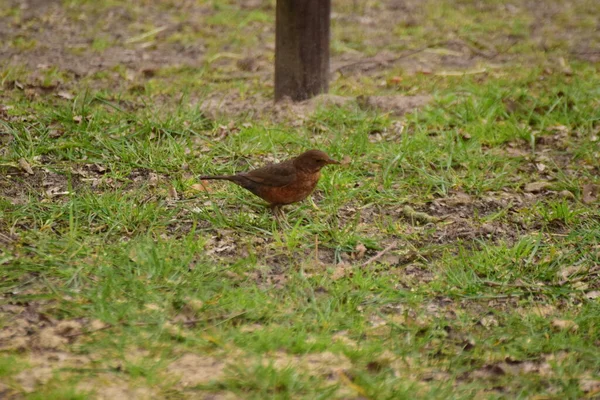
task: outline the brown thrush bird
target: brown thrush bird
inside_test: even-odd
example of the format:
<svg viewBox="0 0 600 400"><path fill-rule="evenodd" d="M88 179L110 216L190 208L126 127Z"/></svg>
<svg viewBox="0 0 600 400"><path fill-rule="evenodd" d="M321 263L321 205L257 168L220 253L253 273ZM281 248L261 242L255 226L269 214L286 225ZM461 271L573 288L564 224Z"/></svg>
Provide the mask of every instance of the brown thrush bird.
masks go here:
<svg viewBox="0 0 600 400"><path fill-rule="evenodd" d="M277 164L270 164L257 169L232 175L206 176L200 176L200 180L228 180L248 190L257 196L267 201L273 211L277 216L281 206L301 201L308 197L314 190L320 177L320 170L328 164L340 164L321 150L309 150L296 157Z"/></svg>

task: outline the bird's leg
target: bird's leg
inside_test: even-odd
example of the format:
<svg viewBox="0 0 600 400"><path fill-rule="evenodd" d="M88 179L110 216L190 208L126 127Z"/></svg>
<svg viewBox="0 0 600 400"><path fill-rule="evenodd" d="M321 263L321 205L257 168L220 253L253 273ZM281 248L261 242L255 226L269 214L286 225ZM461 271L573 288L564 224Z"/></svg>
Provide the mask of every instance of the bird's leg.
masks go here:
<svg viewBox="0 0 600 400"><path fill-rule="evenodd" d="M280 220L279 219L284 216L283 212L280 205L274 204L275 205L271 205L271 209L276 219Z"/></svg>
<svg viewBox="0 0 600 400"><path fill-rule="evenodd" d="M289 223L288 223L285 215L282 209L282 206L277 204L271 204L270 207L277 221L277 222L281 223L286 226L289 227Z"/></svg>
<svg viewBox="0 0 600 400"><path fill-rule="evenodd" d="M279 217L279 206L276 204L270 204L269 207L271 211L277 220Z"/></svg>

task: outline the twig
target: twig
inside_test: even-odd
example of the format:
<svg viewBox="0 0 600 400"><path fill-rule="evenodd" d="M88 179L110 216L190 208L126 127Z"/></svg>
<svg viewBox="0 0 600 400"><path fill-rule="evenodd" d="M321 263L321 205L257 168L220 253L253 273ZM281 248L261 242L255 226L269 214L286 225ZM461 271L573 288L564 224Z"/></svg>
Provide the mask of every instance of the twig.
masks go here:
<svg viewBox="0 0 600 400"><path fill-rule="evenodd" d="M388 252L393 249L396 245L396 243L392 243L372 257L367 260L362 264L361 263L361 267L364 267L371 263L376 261L379 259Z"/></svg>
<svg viewBox="0 0 600 400"><path fill-rule="evenodd" d="M479 74L488 72L488 68L478 68L480 69L461 71L442 71L434 74L434 75L439 76L445 77L458 76L463 76Z"/></svg>
<svg viewBox="0 0 600 400"><path fill-rule="evenodd" d="M130 38L125 41L126 44L130 44L142 41L149 37L159 33L167 29L169 27L167 26L162 26L160 27L159 27L139 35Z"/></svg>
<svg viewBox="0 0 600 400"><path fill-rule="evenodd" d="M488 295L469 296L467 295L457 295L459 296L466 299L473 299L477 300L490 299L499 299L512 298L519 297L523 295L525 295L525 293L512 293L508 294Z"/></svg>
<svg viewBox="0 0 600 400"><path fill-rule="evenodd" d="M542 289L542 291L544 287L530 284L522 283L505 283L486 280L481 282L486 286L495 287L508 287L526 289L530 290L533 289Z"/></svg>

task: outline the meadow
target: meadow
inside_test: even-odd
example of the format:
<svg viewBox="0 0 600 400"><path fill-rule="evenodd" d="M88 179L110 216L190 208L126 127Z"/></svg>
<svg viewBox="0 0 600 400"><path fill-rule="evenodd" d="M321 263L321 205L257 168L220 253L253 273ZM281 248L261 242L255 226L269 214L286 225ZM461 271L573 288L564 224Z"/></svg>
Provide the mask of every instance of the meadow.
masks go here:
<svg viewBox="0 0 600 400"><path fill-rule="evenodd" d="M600 58L599 9L593 0L554 1L380 0L333 0L330 94L301 104L273 103L275 1L93 1L75 0L26 2L3 0L0 9L0 336L0 397L10 399L528 399L579 399L600 397ZM227 182L199 182L198 175L234 173L289 158L312 148L322 149L343 165L326 167L312 200L285 207L286 224L276 221L260 199Z"/></svg>

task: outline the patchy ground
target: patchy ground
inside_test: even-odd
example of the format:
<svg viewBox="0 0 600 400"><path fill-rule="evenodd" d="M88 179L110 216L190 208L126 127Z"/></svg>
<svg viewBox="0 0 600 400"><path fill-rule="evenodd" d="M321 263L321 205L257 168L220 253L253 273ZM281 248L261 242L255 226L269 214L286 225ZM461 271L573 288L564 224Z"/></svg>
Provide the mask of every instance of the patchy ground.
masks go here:
<svg viewBox="0 0 600 400"><path fill-rule="evenodd" d="M202 1L87 2L89 1L6 1L0 16L0 152L0 398L144 399L159 398L235 399L240 398L596 398L600 393L600 304L600 167L599 16L594 0L498 3L469 1L336 1L333 5L331 93L302 103L272 103L275 1L210 2ZM229 183L200 183L197 175L238 171L281 160L314 146L343 161L341 166L326 169L311 202L286 207L288 224L278 224L259 200Z"/></svg>

